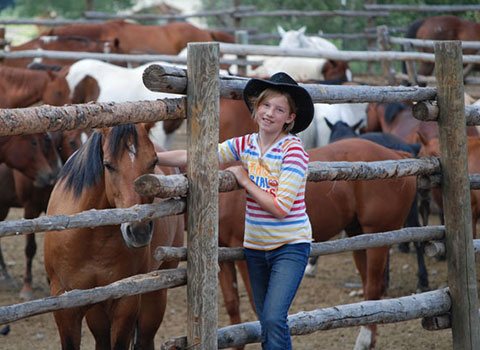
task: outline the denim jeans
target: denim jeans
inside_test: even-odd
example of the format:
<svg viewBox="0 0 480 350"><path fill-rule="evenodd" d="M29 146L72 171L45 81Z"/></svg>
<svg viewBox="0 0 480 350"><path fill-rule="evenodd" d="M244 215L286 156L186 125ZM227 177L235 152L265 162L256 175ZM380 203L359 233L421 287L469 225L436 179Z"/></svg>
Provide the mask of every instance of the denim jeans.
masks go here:
<svg viewBox="0 0 480 350"><path fill-rule="evenodd" d="M303 276L310 252L311 243L300 243L298 244L288 244L270 251L264 251L245 248L244 250L256 309L262 331L262 350L287 350L292 349L289 328L287 322L288 311L297 291Z"/></svg>

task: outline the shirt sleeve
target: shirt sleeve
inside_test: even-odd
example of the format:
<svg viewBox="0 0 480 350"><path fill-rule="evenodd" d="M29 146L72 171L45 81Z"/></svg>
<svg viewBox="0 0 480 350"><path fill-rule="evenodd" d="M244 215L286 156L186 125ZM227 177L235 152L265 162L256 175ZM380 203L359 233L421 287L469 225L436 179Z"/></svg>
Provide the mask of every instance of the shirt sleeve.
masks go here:
<svg viewBox="0 0 480 350"><path fill-rule="evenodd" d="M241 160L241 154L244 148L247 141L246 136L238 137L229 139L219 144L218 149L219 163L223 163Z"/></svg>
<svg viewBox="0 0 480 350"><path fill-rule="evenodd" d="M308 169L309 156L308 155L299 141L293 140L285 143L284 148L282 165L279 180L279 185L276 198L277 204L286 214L289 214L296 203L300 204L304 199L306 181Z"/></svg>

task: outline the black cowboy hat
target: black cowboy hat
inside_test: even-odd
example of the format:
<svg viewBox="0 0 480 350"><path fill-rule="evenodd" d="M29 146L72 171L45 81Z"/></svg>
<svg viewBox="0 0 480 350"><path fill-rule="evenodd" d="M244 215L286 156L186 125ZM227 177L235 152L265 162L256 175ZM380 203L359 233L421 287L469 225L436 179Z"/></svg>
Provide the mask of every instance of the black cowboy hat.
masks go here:
<svg viewBox="0 0 480 350"><path fill-rule="evenodd" d="M314 106L310 95L307 90L297 84L295 80L287 74L283 72L273 74L269 80L265 80L253 78L248 81L243 91L243 96L249 110L253 112L253 103L252 98L257 97L267 88L289 93L295 102L296 108L296 116L294 126L290 132L295 134L304 130L309 126L312 121L314 114Z"/></svg>

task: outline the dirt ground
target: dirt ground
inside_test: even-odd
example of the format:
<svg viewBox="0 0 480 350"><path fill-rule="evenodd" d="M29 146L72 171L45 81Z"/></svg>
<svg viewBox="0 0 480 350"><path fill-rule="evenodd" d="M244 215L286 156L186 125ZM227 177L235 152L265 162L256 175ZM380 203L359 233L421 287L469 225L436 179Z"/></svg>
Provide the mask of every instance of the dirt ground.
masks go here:
<svg viewBox="0 0 480 350"><path fill-rule="evenodd" d="M357 302L363 300L361 296L350 296L351 292L359 291L360 279L355 269L351 253L320 257L317 275L313 278L304 278L289 314L337 305ZM377 349L399 350L426 349L444 350L452 348L452 339L450 330L437 331L433 332L424 330L421 326L420 320L411 321L379 326L379 332L377 340ZM11 323L11 332L6 336L0 335L0 350L17 350L32 349L43 350L60 348L59 339L52 314L44 314ZM416 259L413 253L406 254L398 252L396 248L391 248L391 275L387 298L406 296L416 292ZM299 350L328 349L333 350L352 349L358 332L358 328L346 328L337 330L321 331L305 336L293 337L293 348ZM169 338L186 334L186 287L179 287L169 291L169 301L164 321L156 337L156 348L159 349L162 343ZM23 237L6 237L1 240L4 255L10 273L20 287L24 268L23 248L24 242ZM43 298L49 295L43 264L43 233L37 234L38 252L33 264L34 278L34 298ZM447 283L447 264L428 257L426 261L432 290L445 287ZM21 302L18 297L18 288L0 288L0 305L9 305ZM240 283L242 317L244 321L254 321L256 318L251 308L242 283ZM229 323L220 293L218 309L219 327L227 326ZM94 343L88 328L84 324L82 341L83 349L94 349ZM22 217L22 209L12 209L7 219L17 219ZM245 347L250 350L261 349L257 343ZM435 224L433 216L431 224Z"/></svg>

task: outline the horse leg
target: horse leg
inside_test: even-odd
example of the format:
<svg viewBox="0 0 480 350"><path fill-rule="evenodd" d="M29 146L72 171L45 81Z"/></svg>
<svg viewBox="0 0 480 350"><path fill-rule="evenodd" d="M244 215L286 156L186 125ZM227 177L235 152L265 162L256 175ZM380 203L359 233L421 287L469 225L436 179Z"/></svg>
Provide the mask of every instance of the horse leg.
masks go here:
<svg viewBox="0 0 480 350"><path fill-rule="evenodd" d="M144 294L141 295L141 303L140 314L137 323L133 349L144 350L154 350L154 338L163 320L166 309L167 301L167 288L153 292Z"/></svg>
<svg viewBox="0 0 480 350"><path fill-rule="evenodd" d="M317 263L319 256L313 256L315 257L310 257L307 265L305 269L305 276L308 277L315 277L317 270Z"/></svg>
<svg viewBox="0 0 480 350"><path fill-rule="evenodd" d="M123 297L114 301L110 308L111 328L110 337L111 345L111 349L128 350L133 336L139 310L140 300L140 296L136 295L136 296Z"/></svg>
<svg viewBox="0 0 480 350"><path fill-rule="evenodd" d="M32 265L33 259L36 253L37 247L35 237L35 233L25 234L25 254L26 262L23 283L23 285L19 294L19 297L24 300L33 300L33 296L32 279L33 281L32 272Z"/></svg>
<svg viewBox="0 0 480 350"><path fill-rule="evenodd" d="M219 273L219 281L223 296L224 300L225 307L229 316L231 324L237 324L241 323L241 319L239 309L240 302L238 290L238 283L236 274L235 263L233 262L220 262L219 264L220 268Z"/></svg>
<svg viewBox="0 0 480 350"><path fill-rule="evenodd" d="M70 309L66 309L54 312L54 317L59 333L62 349L63 350L75 350L80 349L81 337L82 320L85 313L77 308L72 308Z"/></svg>
<svg viewBox="0 0 480 350"><path fill-rule="evenodd" d="M1 246L1 238L0 240L0 284L7 286L7 285L15 288L17 287L15 282L8 272L8 271L4 258ZM0 221L3 221L7 216L9 211L9 207L5 208L4 206L4 208L0 208Z"/></svg>
<svg viewBox="0 0 480 350"><path fill-rule="evenodd" d="M95 339L95 350L109 349L111 348L110 337L110 332L111 324L105 311L103 307L99 304L95 305L88 310L86 314L86 318L87 324L91 332Z"/></svg>

